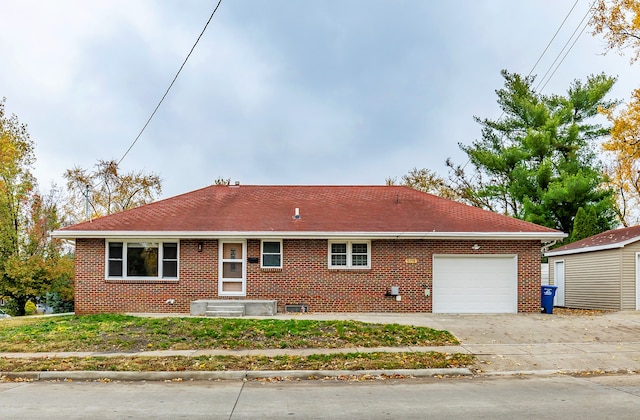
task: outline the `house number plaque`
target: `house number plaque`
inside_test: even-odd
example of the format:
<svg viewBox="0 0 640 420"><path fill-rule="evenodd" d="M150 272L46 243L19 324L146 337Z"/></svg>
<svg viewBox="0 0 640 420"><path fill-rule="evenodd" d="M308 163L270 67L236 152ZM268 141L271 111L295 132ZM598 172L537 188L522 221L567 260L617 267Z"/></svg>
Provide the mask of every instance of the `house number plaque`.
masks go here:
<svg viewBox="0 0 640 420"><path fill-rule="evenodd" d="M416 258L406 258L405 261L408 264L416 264L418 262Z"/></svg>

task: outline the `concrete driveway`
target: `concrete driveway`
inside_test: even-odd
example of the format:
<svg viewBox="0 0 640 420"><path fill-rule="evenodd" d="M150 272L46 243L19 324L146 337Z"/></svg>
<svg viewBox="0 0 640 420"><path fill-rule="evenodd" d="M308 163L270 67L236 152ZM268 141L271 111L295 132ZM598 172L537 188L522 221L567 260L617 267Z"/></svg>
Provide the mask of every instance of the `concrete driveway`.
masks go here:
<svg viewBox="0 0 640 420"><path fill-rule="evenodd" d="M283 314L278 316L284 318L331 319L347 319L381 323L394 323L423 326L450 331L462 342L461 350L477 355L476 370L480 372L510 371L521 372L545 370L550 371L601 371L610 372L629 371L640 372L640 312L612 312L594 316L550 314L502 314L490 315L404 314L324 314L314 313L298 315Z"/></svg>
<svg viewBox="0 0 640 420"><path fill-rule="evenodd" d="M545 314L512 314L490 315L430 315L429 325L433 328L449 330L464 344L532 344L555 343L591 343L614 342L640 342L640 312L613 312L600 315L589 316Z"/></svg>
<svg viewBox="0 0 640 420"><path fill-rule="evenodd" d="M483 314L377 313L318 313L296 314L278 314L277 318L322 319L346 319L380 323L394 323L421 326L450 331L464 344L531 344L554 343L591 343L614 342L640 342L640 311L628 311L626 312L612 312L591 316L548 314Z"/></svg>

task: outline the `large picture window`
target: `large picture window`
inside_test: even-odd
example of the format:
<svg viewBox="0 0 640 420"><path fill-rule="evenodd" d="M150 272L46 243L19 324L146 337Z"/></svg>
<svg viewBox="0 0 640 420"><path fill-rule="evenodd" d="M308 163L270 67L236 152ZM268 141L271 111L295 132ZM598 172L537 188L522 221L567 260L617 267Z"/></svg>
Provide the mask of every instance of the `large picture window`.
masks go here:
<svg viewBox="0 0 640 420"><path fill-rule="evenodd" d="M130 241L132 242L120 241L109 241L107 245L107 278L138 279L178 279L178 243L174 242Z"/></svg>
<svg viewBox="0 0 640 420"><path fill-rule="evenodd" d="M270 241L265 241L267 240L261 242L261 268L282 268L282 240Z"/></svg>
<svg viewBox="0 0 640 420"><path fill-rule="evenodd" d="M340 269L366 269L370 268L370 241L329 241L329 260L328 262L329 268Z"/></svg>

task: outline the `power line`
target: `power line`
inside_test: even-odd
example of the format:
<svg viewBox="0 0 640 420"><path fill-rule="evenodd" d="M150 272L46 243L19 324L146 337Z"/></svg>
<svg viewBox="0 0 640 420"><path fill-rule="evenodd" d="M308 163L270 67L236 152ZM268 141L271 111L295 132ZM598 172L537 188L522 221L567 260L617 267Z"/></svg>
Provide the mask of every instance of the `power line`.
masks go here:
<svg viewBox="0 0 640 420"><path fill-rule="evenodd" d="M143 133L149 124L161 105L176 81L182 70L186 64L192 53L205 32L208 26L218 9L220 5L222 0L219 0L205 25L179 69L174 77L172 81L157 105L144 125L132 143L121 158L118 160L117 165L121 163L131 150L140 138Z"/></svg>
<svg viewBox="0 0 640 420"><path fill-rule="evenodd" d="M540 88L540 92L542 92L557 70L575 45L578 40L585 30L588 25L589 21L587 21L584 25L581 31L576 38L570 47L562 58L549 77L542 87Z"/></svg>
<svg viewBox="0 0 640 420"><path fill-rule="evenodd" d="M579 0L576 0L574 4L565 17L561 24L558 28L553 36L541 54L529 73L528 76L530 76L533 72L551 45L562 28L569 17L572 13Z"/></svg>
<svg viewBox="0 0 640 420"><path fill-rule="evenodd" d="M527 77L531 76L533 72L544 56L571 14L572 14L579 0L576 0L571 8L566 15L558 28L546 46L529 72ZM592 9L595 2L594 0L579 25L578 25L569 39L547 71L541 81L545 78L564 50L584 21L586 17ZM544 88L555 72L562 63L571 49L572 49L580 35L585 31L586 24L572 45L553 72L543 87ZM469 158L462 168L463 172L472 160ZM503 117L505 112L504 109L496 121L500 121ZM472 178L472 180L476 178L480 174L476 173Z"/></svg>
<svg viewBox="0 0 640 420"><path fill-rule="evenodd" d="M535 88L536 92L540 87L547 76L552 69L553 71L540 90L543 90L546 85L550 80L571 50L586 28L588 24L589 20L588 20L574 40L573 39L587 17L592 13L595 0L593 1L589 7L582 19L573 32L544 75L540 80ZM572 40L573 42L557 66L553 69L555 65L558 60L562 55L564 51Z"/></svg>
<svg viewBox="0 0 640 420"><path fill-rule="evenodd" d="M529 72L527 77L531 76L531 75L546 53L551 45L566 22L572 13L579 0L576 0L571 8L554 34ZM545 78L549 72L566 46L571 40L573 37L573 33L561 51L545 74ZM584 16L583 19L578 26L574 31L574 35L584 20ZM498 118L498 121L501 120L504 115L504 110ZM592 10L593 2L587 13ZM557 69L564 59L564 57L556 68ZM549 79L552 77L555 72L555 70L552 74ZM572 48L575 44L575 40L571 47ZM468 162L463 166L466 167L469 162ZM584 32L584 27L582 32Z"/></svg>

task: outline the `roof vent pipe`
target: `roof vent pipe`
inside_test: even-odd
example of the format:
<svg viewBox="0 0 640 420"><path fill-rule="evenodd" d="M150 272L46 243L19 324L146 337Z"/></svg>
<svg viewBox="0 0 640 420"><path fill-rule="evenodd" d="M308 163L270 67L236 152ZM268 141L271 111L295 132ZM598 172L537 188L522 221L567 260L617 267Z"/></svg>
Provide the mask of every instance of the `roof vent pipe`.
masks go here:
<svg viewBox="0 0 640 420"><path fill-rule="evenodd" d="M300 217L300 212L299 208L295 208L294 217L292 218L297 219L301 218Z"/></svg>

